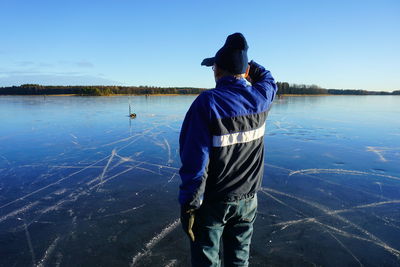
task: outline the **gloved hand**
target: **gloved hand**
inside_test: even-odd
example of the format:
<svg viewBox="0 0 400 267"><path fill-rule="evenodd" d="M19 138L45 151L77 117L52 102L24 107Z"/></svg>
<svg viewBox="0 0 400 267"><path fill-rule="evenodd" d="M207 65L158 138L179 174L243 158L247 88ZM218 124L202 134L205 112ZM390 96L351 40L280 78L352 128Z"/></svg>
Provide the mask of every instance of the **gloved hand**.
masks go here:
<svg viewBox="0 0 400 267"><path fill-rule="evenodd" d="M186 208L182 206L181 209L181 222L183 229L187 235L188 235L192 242L194 242L195 241L195 237L192 229L194 224L195 214L195 210L193 209L184 209Z"/></svg>
<svg viewBox="0 0 400 267"><path fill-rule="evenodd" d="M258 82L263 74L264 74L264 69L263 67L252 60L247 64L249 64L249 68L247 74L245 78L251 83L256 82Z"/></svg>

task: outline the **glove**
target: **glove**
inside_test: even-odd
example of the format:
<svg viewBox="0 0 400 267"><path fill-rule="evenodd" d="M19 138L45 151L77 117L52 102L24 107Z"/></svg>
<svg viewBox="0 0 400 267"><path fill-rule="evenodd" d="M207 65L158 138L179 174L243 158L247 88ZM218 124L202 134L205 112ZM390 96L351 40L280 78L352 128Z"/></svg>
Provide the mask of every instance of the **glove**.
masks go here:
<svg viewBox="0 0 400 267"><path fill-rule="evenodd" d="M181 207L181 222L183 229L185 232L193 243L195 241L195 237L192 229L194 224L195 214L195 210L193 209L186 209L183 207Z"/></svg>
<svg viewBox="0 0 400 267"><path fill-rule="evenodd" d="M248 74L246 78L250 83L257 82L262 78L260 77L264 74L263 71L265 69L258 64L252 60L248 63L249 65L249 69Z"/></svg>

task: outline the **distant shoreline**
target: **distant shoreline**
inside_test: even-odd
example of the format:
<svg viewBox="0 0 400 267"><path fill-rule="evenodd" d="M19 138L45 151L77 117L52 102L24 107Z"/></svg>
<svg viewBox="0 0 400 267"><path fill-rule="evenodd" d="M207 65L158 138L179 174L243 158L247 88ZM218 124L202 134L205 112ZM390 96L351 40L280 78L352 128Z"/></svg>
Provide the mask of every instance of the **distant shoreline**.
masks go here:
<svg viewBox="0 0 400 267"><path fill-rule="evenodd" d="M46 86L35 84L24 84L20 86L0 87L0 95L30 95L75 96L107 96L130 95L158 96L189 95L197 95L209 89L204 88L182 87L165 87L143 86ZM353 89L327 89L319 87L316 85L303 85L291 84L284 82L277 82L278 91L276 95L285 96L320 96L343 95L400 95L400 89L392 92L380 91L372 91Z"/></svg>
<svg viewBox="0 0 400 267"><path fill-rule="evenodd" d="M204 88L193 88L189 87L185 88L181 87L164 87L136 86L46 86L35 84L25 84L20 86L4 87L0 87L0 95L68 95L91 96L104 96L127 95L195 95L207 90Z"/></svg>
<svg viewBox="0 0 400 267"><path fill-rule="evenodd" d="M360 95L338 94L278 94L277 97L301 97L308 96L306 97L335 96L400 96L400 95L396 94L374 95L375 94L365 95ZM47 97L76 97L74 96L83 97L94 97L90 95L68 94L49 94L45 95L31 94L13 94L15 95L7 94L0 94L0 97L7 96L14 96ZM128 96L143 96L147 97L160 96L196 96L200 94L151 94L147 95L137 94L113 94L111 95L100 95L100 96L101 97L105 97ZM98 98L99 96L94 96Z"/></svg>
<svg viewBox="0 0 400 267"><path fill-rule="evenodd" d="M36 96L40 97L55 96L82 96L84 97L93 96L93 95L89 95L71 94L0 94L0 97L5 96ZM140 94L111 94L109 95L101 95L99 96L105 97L124 96L183 96L188 95L186 96L200 95L198 94L150 94L146 95ZM94 95L94 96L98 96L96 95Z"/></svg>

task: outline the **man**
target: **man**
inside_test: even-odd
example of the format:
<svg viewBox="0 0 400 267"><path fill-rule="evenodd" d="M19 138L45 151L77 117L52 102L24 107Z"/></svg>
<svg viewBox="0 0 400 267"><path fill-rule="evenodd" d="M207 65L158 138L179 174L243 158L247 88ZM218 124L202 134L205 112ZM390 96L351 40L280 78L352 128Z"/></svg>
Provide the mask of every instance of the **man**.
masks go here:
<svg viewBox="0 0 400 267"><path fill-rule="evenodd" d="M213 66L216 88L202 93L195 99L185 117L180 134L180 153L182 164L180 171L181 181L179 199L181 206L181 220L183 228L191 240L192 266L217 266L221 265L220 244L223 248L223 259L225 266L247 266L251 239L257 207L256 191L260 188L263 175L264 157L264 144L263 139L267 114L278 88L269 72L253 61L248 63L247 53L248 45L242 33L236 33L227 37L225 44L214 57L203 60L202 65ZM244 78L253 85L249 87Z"/></svg>

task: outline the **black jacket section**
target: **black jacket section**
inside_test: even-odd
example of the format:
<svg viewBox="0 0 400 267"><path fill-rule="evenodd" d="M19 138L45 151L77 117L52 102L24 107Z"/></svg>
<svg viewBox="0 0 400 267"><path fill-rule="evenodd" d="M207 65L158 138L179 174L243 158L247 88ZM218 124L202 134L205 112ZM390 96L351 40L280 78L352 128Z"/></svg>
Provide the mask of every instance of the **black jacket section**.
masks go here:
<svg viewBox="0 0 400 267"><path fill-rule="evenodd" d="M216 200L230 200L243 198L256 192L260 187L263 175L264 161L264 139L263 137L247 143L241 143L224 147L213 147L210 154L210 159L208 167L208 177L205 192L205 201Z"/></svg>
<svg viewBox="0 0 400 267"><path fill-rule="evenodd" d="M217 119L212 123L211 127L211 131L212 135L223 135L231 133L247 131L257 129L263 125L268 115L268 111L266 111L261 113L244 115L245 116L239 116L227 118Z"/></svg>

